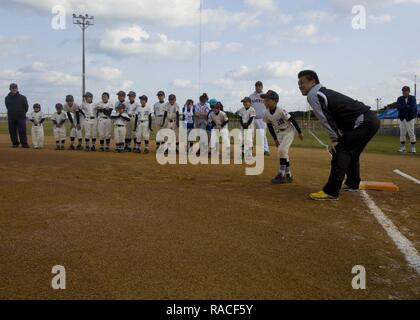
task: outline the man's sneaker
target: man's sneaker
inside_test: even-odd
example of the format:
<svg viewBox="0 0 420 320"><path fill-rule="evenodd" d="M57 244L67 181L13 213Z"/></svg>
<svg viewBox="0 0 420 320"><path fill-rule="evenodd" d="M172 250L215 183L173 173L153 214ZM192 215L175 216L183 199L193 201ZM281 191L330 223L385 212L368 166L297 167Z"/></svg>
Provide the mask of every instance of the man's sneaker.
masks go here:
<svg viewBox="0 0 420 320"><path fill-rule="evenodd" d="M96 151L96 146L93 145L91 148L91 151L94 152Z"/></svg>
<svg viewBox="0 0 420 320"><path fill-rule="evenodd" d="M85 149L86 152L89 152L91 150L89 146L86 146Z"/></svg>
<svg viewBox="0 0 420 320"><path fill-rule="evenodd" d="M106 152L110 152L110 147L106 147L105 150Z"/></svg>
<svg viewBox="0 0 420 320"><path fill-rule="evenodd" d="M320 201L336 201L340 199L337 197L332 196L327 194L323 191L321 191L317 193L313 193L308 196L313 200Z"/></svg>
<svg viewBox="0 0 420 320"><path fill-rule="evenodd" d="M76 150L80 151L84 149L83 148L82 145L78 145L76 148Z"/></svg>
<svg viewBox="0 0 420 320"><path fill-rule="evenodd" d="M60 150L65 150L65 146L64 145L60 147Z"/></svg>
<svg viewBox="0 0 420 320"><path fill-rule="evenodd" d="M61 147L60 146L56 146L56 149L54 150L61 150Z"/></svg>
<svg viewBox="0 0 420 320"><path fill-rule="evenodd" d="M359 189L355 189L350 187L346 185L343 185L342 190L347 192L351 192L353 193L361 191Z"/></svg>
<svg viewBox="0 0 420 320"><path fill-rule="evenodd" d="M406 147L404 146L405 147L401 147L398 152L401 153L406 153Z"/></svg>
<svg viewBox="0 0 420 320"><path fill-rule="evenodd" d="M416 154L416 147L414 146L411 147L411 152L412 154Z"/></svg>
<svg viewBox="0 0 420 320"><path fill-rule="evenodd" d="M12 148L19 148L19 145L12 145Z"/></svg>
<svg viewBox="0 0 420 320"><path fill-rule="evenodd" d="M75 150L74 144L73 146L72 144L69 148L69 150L73 151L74 150Z"/></svg>
<svg viewBox="0 0 420 320"><path fill-rule="evenodd" d="M26 149L30 148L29 145L25 144L27 145L24 145L21 147Z"/></svg>
<svg viewBox="0 0 420 320"><path fill-rule="evenodd" d="M141 149L139 148L135 148L134 151L134 153L140 154L141 153Z"/></svg>
<svg viewBox="0 0 420 320"><path fill-rule="evenodd" d="M144 150L144 154L149 154L150 153L149 148L145 148Z"/></svg>
<svg viewBox="0 0 420 320"><path fill-rule="evenodd" d="M279 174L274 178L272 179L272 183L277 185L278 184L286 184L287 182L287 181L286 177L280 174Z"/></svg>
<svg viewBox="0 0 420 320"><path fill-rule="evenodd" d="M125 150L127 152L132 152L132 151L131 147L125 147L124 151Z"/></svg>
<svg viewBox="0 0 420 320"><path fill-rule="evenodd" d="M105 150L105 149L102 145L100 148L101 153L102 152L106 151Z"/></svg>
<svg viewBox="0 0 420 320"><path fill-rule="evenodd" d="M265 151L264 154L264 156L268 156L267 157L271 156L271 153L269 151Z"/></svg>
<svg viewBox="0 0 420 320"><path fill-rule="evenodd" d="M286 182L289 183L293 183L294 181L293 177L290 175L286 175Z"/></svg>

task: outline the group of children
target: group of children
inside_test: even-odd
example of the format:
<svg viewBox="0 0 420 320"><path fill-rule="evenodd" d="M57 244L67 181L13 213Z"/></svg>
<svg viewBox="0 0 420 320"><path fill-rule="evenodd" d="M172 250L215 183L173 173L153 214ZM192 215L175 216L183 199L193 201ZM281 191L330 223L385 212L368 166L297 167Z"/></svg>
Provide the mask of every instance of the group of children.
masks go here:
<svg viewBox="0 0 420 320"><path fill-rule="evenodd" d="M223 110L223 104L215 99L210 99L206 93L202 95L198 104L194 105L193 100L188 99L181 111L176 101L176 96L172 94L168 97L168 102L165 102L165 93L161 90L157 95L159 101L152 107L148 105L148 97L144 95L139 97L140 103L136 102L136 93L131 91L127 94L121 90L117 94L118 100L114 106L109 101L110 97L109 93L102 93L101 103L93 104L93 95L88 91L84 96L84 101L80 106L74 102L73 96L67 95L65 104L57 103L55 107L56 111L51 118L54 126L53 131L57 150L65 150L66 130L65 124L68 120L70 127L70 150L77 150L96 151L96 143L99 138L101 152L110 151L111 135L113 130L116 148L116 152L142 152L142 144L144 140L144 153L150 153L149 144L151 132L163 128L172 129L177 132L181 122L188 134L195 128L207 130L208 141L199 141L206 144L210 155L218 146L218 139L212 139L212 129L218 129L226 150L226 155L230 157L230 138L228 126L229 118ZM278 106L279 98L277 93L271 90L261 96L267 108L264 120L278 148L280 163L279 173L272 181L275 185L293 182L290 166L289 149L295 137L295 129L299 134L299 138L304 139L298 124L287 111ZM243 134L241 142L245 159L252 159L256 112L249 97L242 99L243 107L237 112ZM46 119L39 104L35 104L29 118L32 123L32 138L34 149L41 149L44 144L44 133L43 124ZM157 152L161 152L161 142L156 142ZM85 143L83 148L83 130Z"/></svg>

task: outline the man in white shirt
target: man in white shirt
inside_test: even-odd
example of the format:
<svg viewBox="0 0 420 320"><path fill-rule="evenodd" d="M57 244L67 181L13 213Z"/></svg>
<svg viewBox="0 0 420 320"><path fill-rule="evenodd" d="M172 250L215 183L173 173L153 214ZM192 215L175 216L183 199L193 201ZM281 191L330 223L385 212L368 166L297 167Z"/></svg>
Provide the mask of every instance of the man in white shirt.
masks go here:
<svg viewBox="0 0 420 320"><path fill-rule="evenodd" d="M252 106L255 110L256 114L255 123L255 128L259 131L256 132L261 135L261 141L264 141L264 152L265 156L270 156L270 151L269 147L266 133L267 129L267 126L263 119L266 111L266 108L264 104L264 99L261 98L261 95L264 94L263 89L263 84L261 81L257 81L255 85L255 91L250 97L252 102ZM259 130L258 129L263 129Z"/></svg>

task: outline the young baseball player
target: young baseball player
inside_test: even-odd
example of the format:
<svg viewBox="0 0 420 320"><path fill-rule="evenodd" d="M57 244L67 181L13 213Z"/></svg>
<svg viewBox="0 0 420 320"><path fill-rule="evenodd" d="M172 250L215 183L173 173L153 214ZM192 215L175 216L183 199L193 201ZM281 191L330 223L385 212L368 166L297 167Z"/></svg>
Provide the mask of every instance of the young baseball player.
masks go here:
<svg viewBox="0 0 420 320"><path fill-rule="evenodd" d="M194 128L195 124L195 111L194 104L193 100L189 99L188 99L182 110L182 114L183 128L186 129L187 133L187 140L190 133ZM186 151L193 146L193 142L191 142L187 145L187 149Z"/></svg>
<svg viewBox="0 0 420 320"><path fill-rule="evenodd" d="M80 106L75 103L72 95L66 95L66 101L63 107L64 112L66 112L69 121L71 125L70 136L70 150L76 150L74 146L76 138L78 139L78 143L77 150L81 150L83 149L82 144L83 139L82 130L83 122L83 118L80 113Z"/></svg>
<svg viewBox="0 0 420 320"><path fill-rule="evenodd" d="M165 104L164 109L163 127L167 129L170 129L175 131L177 139L178 139L179 117L179 106L176 102L176 97L174 94L170 94L168 98L169 102ZM180 143L176 142L176 150L178 151L179 144Z"/></svg>
<svg viewBox="0 0 420 320"><path fill-rule="evenodd" d="M130 118L126 111L123 103L118 103L115 111L114 109L111 115L111 119L113 120L114 126L114 138L116 146L116 151L119 153L124 152L125 145L126 129L128 122L130 122Z"/></svg>
<svg viewBox="0 0 420 320"><path fill-rule="evenodd" d="M155 103L153 108L154 112L155 120L155 127L156 133L164 124L163 119L165 112L164 108L166 104L165 99L165 92L161 91L157 92L158 102ZM160 144L160 142L156 142L156 150L159 150Z"/></svg>
<svg viewBox="0 0 420 320"><path fill-rule="evenodd" d="M230 158L230 142L228 126L229 121L228 117L226 113L220 110L222 106L218 102L213 105L213 111L209 115L209 120L213 127L210 144L211 150L211 155L215 155L215 153L218 148L218 136L217 139L214 133L214 130L220 130L220 134L222 138L223 145L225 148L227 157ZM210 104L212 105L211 99Z"/></svg>
<svg viewBox="0 0 420 320"><path fill-rule="evenodd" d="M149 154L149 146L150 134L152 130L152 121L153 111L151 107L147 105L148 100L147 96L144 95L140 97L141 105L136 111L135 124L134 130L136 133L136 144L135 153L141 153L141 145L143 138L145 142L144 154Z"/></svg>
<svg viewBox="0 0 420 320"><path fill-rule="evenodd" d="M37 103L33 105L33 112L29 114L29 119L32 123L32 128L31 132L33 147L36 149L40 149L44 147L44 131L43 124L45 120L45 117L41 110L41 105Z"/></svg>
<svg viewBox="0 0 420 320"><path fill-rule="evenodd" d="M252 158L253 138L253 134L255 130L255 124L256 112L252 105L252 101L250 97L245 97L241 102L243 103L243 107L237 113L240 119L241 128L242 134L242 143L243 153L246 159Z"/></svg>
<svg viewBox="0 0 420 320"><path fill-rule="evenodd" d="M133 138L135 140L136 135L135 130L135 120L137 113L138 109L140 108L140 104L136 101L136 93L132 91L131 90L128 94L129 101L126 104L127 108L126 112L127 112L130 118L130 122L127 125L127 129L125 143L125 151L130 152L133 150L132 147L132 142Z"/></svg>
<svg viewBox="0 0 420 320"><path fill-rule="evenodd" d="M102 94L102 102L97 104L98 126L98 131L100 142L100 151L104 152L105 151L110 152L110 146L112 126L111 116L113 108L113 104L109 102L109 97L110 99L109 93L106 92ZM106 147L105 145L106 142Z"/></svg>
<svg viewBox="0 0 420 320"><path fill-rule="evenodd" d="M63 106L61 103L57 103L55 107L57 111L53 114L51 119L54 125L53 130L53 132L56 144L56 150L64 150L65 143L66 137L66 129L64 125L67 119L66 115L63 111Z"/></svg>
<svg viewBox="0 0 420 320"><path fill-rule="evenodd" d="M278 152L280 160L280 167L279 174L271 180L273 184L279 184L292 183L293 181L289 157L289 150L293 142L295 135L295 129L298 131L300 139L303 140L303 134L298 124L286 110L278 106L279 98L278 94L270 89L266 94L260 95L264 99L264 103L267 109L264 118L264 122L267 124L269 131L273 138L278 148Z"/></svg>
<svg viewBox="0 0 420 320"><path fill-rule="evenodd" d="M93 96L91 92L86 92L84 96L84 101L81 108L82 114L84 118L85 138L85 151L96 151L96 147L97 131L98 120L97 116L98 116L97 106L93 102ZM92 142L92 145L89 144Z"/></svg>

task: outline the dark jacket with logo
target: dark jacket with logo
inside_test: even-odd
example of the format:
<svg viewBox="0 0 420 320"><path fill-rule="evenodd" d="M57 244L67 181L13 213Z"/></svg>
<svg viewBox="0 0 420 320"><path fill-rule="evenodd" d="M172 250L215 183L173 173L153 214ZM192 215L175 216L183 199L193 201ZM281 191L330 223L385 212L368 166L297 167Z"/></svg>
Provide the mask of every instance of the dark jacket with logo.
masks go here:
<svg viewBox="0 0 420 320"><path fill-rule="evenodd" d="M416 97L409 95L407 103L404 96L401 96L397 101L397 108L399 112L399 117L401 121L406 120L406 121L410 121L416 118L417 114Z"/></svg>
<svg viewBox="0 0 420 320"><path fill-rule="evenodd" d="M28 105L27 98L18 92L15 96L10 93L8 95L5 99L5 103L8 113L8 119L13 120L21 120L26 118L26 114L28 111L29 107Z"/></svg>

